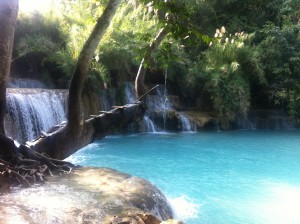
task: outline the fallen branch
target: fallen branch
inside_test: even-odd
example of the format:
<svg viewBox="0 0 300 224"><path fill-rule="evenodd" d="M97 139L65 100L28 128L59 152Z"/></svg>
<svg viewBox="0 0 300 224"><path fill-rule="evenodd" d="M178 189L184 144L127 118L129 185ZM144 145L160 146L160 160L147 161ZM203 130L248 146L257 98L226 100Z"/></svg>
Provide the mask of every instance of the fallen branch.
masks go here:
<svg viewBox="0 0 300 224"><path fill-rule="evenodd" d="M136 102L140 101L140 100L150 93L152 91L160 85L157 85L155 86L149 90L144 94L137 99Z"/></svg>

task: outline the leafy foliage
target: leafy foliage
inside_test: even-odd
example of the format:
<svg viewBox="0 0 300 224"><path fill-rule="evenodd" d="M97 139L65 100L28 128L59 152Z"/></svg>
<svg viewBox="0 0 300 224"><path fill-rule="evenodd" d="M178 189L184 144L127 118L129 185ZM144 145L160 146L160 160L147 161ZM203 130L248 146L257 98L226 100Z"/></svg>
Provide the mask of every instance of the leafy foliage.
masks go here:
<svg viewBox="0 0 300 224"><path fill-rule="evenodd" d="M65 49L67 36L64 32L63 33L58 25L60 23L58 19L50 15L42 15L38 13L34 13L34 14L30 16L21 14L18 19L18 25L16 29L14 44L14 48L13 55L14 61L23 61L23 63L28 63L29 67L35 70L34 72L39 73L41 78L46 82L51 85L51 77L48 75L52 72L52 67L56 67L62 61L58 60L62 57L56 57L61 50L61 49ZM68 57L68 64L70 61Z"/></svg>
<svg viewBox="0 0 300 224"><path fill-rule="evenodd" d="M244 33L237 33L233 36L230 34L225 36L225 28L223 27L220 29L216 29L215 40L210 43L210 48L202 54L195 66L191 70L189 76L190 83L201 90L207 92L211 99L213 107L218 113L223 127L228 127L230 122L234 120L237 114L245 115L247 114L250 104L251 86L252 82L265 82L264 73L260 64L257 58L257 54L255 50L251 45L252 36Z"/></svg>
<svg viewBox="0 0 300 224"><path fill-rule="evenodd" d="M122 87L125 80L133 80L136 74L140 62L149 48L151 42L160 28L164 27L169 34L147 64L149 72L154 77L163 76L164 70L168 70L168 80L174 92L184 98L190 94L192 98L209 96L209 100L206 100L207 108L217 111L225 127L239 114L245 115L250 107L263 107L283 109L294 116L300 116L299 82L300 46L299 29L300 9L299 0L247 0L243 1L233 0L218 1L198 0L159 1L143 0L125 0L122 4L101 44L97 50L90 68L90 80L98 85ZM25 57L34 53L42 54L44 59L41 67L55 79L69 79L80 51L96 20L102 12L107 0L74 1L70 0L65 0L60 11L44 16L36 14L31 18L25 17L20 20L16 35L14 57ZM228 31L224 32L220 28L215 38L211 37L216 27L225 26ZM213 43L209 48L208 42Z"/></svg>
<svg viewBox="0 0 300 224"><path fill-rule="evenodd" d="M295 116L300 116L300 85L299 81L300 77L300 35L299 37L300 27L298 24L294 26L290 21L286 21L279 27L271 23L266 24L261 31L262 39L259 47L261 54L261 60L264 65L264 68L268 82L267 94L270 99L280 108L286 109L291 114Z"/></svg>

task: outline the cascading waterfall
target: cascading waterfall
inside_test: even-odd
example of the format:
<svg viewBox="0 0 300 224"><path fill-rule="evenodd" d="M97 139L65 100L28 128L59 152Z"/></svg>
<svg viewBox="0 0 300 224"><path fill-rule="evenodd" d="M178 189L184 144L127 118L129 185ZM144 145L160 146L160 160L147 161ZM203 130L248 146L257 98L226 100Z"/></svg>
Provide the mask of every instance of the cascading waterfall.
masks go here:
<svg viewBox="0 0 300 224"><path fill-rule="evenodd" d="M169 98L168 93L166 87L166 79L165 81L165 85L159 85L155 90L155 95L147 95L146 100L147 105L148 109L146 114L142 120L139 125L140 126L139 130L143 132L149 132L166 131L167 114L171 112L176 112L182 131L187 131L192 132L193 127L188 117L182 112L176 111L173 106ZM124 91L125 99L125 103L132 103L136 101L134 84L131 82L126 82ZM163 120L163 127L159 128L156 120L152 118L154 113L159 113L160 111L162 112L160 116L162 116ZM133 126L130 130L134 130ZM146 126L146 128L143 127Z"/></svg>
<svg viewBox="0 0 300 224"><path fill-rule="evenodd" d="M164 90L164 98L163 113L163 120L164 124L163 122L164 127L163 127L164 129L162 130L166 131L166 105L168 101L167 94L167 71L168 71L166 67L164 77L165 78L164 83L165 81L164 85L165 83Z"/></svg>
<svg viewBox="0 0 300 224"><path fill-rule="evenodd" d="M125 90L124 88L125 96L125 103L130 104L130 103L134 103L136 100L135 90L134 83L130 82L125 82Z"/></svg>
<svg viewBox="0 0 300 224"><path fill-rule="evenodd" d="M134 83L130 82L125 82L125 87L124 91L125 97L125 103L134 103L136 100L135 90ZM149 117L150 116L145 115L142 121L140 122L139 126L143 127L146 126L146 128L139 128L141 131L146 132L156 132L155 124L153 122Z"/></svg>
<svg viewBox="0 0 300 224"><path fill-rule="evenodd" d="M191 132L192 131L192 127L190 122L188 118L182 113L180 113L179 116L181 123L182 127L182 131L187 131Z"/></svg>
<svg viewBox="0 0 300 224"><path fill-rule="evenodd" d="M66 120L66 100L68 92L67 90L53 90L31 89L7 89L7 112L5 118L5 130L7 135L20 142L24 142L36 138L42 131L46 131L54 125Z"/></svg>
<svg viewBox="0 0 300 224"><path fill-rule="evenodd" d="M159 85L156 89L156 94L154 95L148 95L146 99L146 100L148 106L148 110L150 111L161 110L165 112L172 110L174 110L172 105L170 101L167 92L166 94L164 93L165 89L165 85Z"/></svg>
<svg viewBox="0 0 300 224"><path fill-rule="evenodd" d="M156 95L148 95L147 97L147 101L148 109L149 113L153 113L157 112L162 111L163 123L163 131L166 131L166 126L168 113L175 112L172 114L177 114L177 117L181 126L181 131L185 131L192 132L193 126L191 122L187 116L182 112L178 111L175 110L173 105L168 94L167 87L167 68L165 71L165 76L164 85L160 85L156 90Z"/></svg>
<svg viewBox="0 0 300 224"><path fill-rule="evenodd" d="M112 109L112 106L116 105L116 90L111 88L107 89L105 89L101 91L101 106L103 111L108 111Z"/></svg>
<svg viewBox="0 0 300 224"><path fill-rule="evenodd" d="M24 142L36 138L42 131L46 131L54 125L66 120L66 106L68 90L31 89L25 88L13 89L15 88L7 88L7 112L5 118L5 131L7 135L20 142ZM147 112L143 120L138 123L131 125L127 131L138 132L155 132L169 130L178 130L190 132L196 131L197 127L196 123L191 123L190 118L183 112L177 110L181 107L177 96L168 95L165 77L165 84L160 85L153 91L146 96L146 101L148 108ZM293 119L287 116L281 111L252 111L247 118L239 118L236 123L238 129L290 129L295 127L295 123ZM118 105L116 99L116 89L110 88L102 91L101 99L94 99L102 101L101 109L106 111L111 109L113 105ZM126 82L124 90L124 103L133 103L136 101L134 85L133 82ZM41 83L30 84L31 81L23 80L15 80L14 83L18 83L18 87L28 87L32 86L37 87ZM217 128L219 131L219 121L216 121ZM167 77L167 70L165 75Z"/></svg>
<svg viewBox="0 0 300 224"><path fill-rule="evenodd" d="M154 124L152 120L146 115L145 115L143 119L143 120L146 124L147 128L147 132L153 132L153 133L157 132Z"/></svg>
<svg viewBox="0 0 300 224"><path fill-rule="evenodd" d="M35 138L43 131L46 131L54 125L62 122L66 120L66 109L68 90L33 89L23 88L16 89L14 88L7 88L7 112L5 118L5 131L7 135L22 143ZM153 121L152 113L164 110L166 114L171 111L175 111L171 102L169 101L165 86L161 85L156 90L156 95L149 95L146 97L148 108L147 114L145 115L143 120L138 124L138 130L135 125L131 130L146 132L155 132L163 130ZM116 89L107 89L102 91L102 110L110 110L114 104L116 105ZM136 102L134 84L131 82L125 82L125 103L132 103ZM183 113L176 111L178 119L181 121L181 126L183 131L191 131L191 125L188 118ZM30 82L25 81L25 84L21 82L20 86L26 86Z"/></svg>

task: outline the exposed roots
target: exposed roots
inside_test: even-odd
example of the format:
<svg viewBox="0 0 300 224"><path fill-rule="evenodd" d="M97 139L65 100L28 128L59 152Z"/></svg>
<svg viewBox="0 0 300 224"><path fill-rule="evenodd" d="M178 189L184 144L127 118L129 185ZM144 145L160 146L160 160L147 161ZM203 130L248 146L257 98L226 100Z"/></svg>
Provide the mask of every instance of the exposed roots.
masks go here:
<svg viewBox="0 0 300 224"><path fill-rule="evenodd" d="M0 193L5 191L14 186L29 187L37 183L43 183L47 180L47 176L60 175L66 174L70 173L75 166L71 163L59 160L52 159L44 155L38 153L33 150L27 146L23 145L17 146L15 145L13 140L5 136L1 135L0 136Z"/></svg>

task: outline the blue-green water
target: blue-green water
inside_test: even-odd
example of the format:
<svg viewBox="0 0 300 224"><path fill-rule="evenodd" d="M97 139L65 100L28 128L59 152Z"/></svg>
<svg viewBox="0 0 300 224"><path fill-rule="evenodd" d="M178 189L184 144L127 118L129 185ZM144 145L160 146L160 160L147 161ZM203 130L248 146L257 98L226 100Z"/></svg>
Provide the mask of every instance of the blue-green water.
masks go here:
<svg viewBox="0 0 300 224"><path fill-rule="evenodd" d="M300 224L300 131L243 131L221 132L203 132L191 134L143 134L124 136L111 136L92 144L70 157L69 160L81 165L88 166L110 167L125 172L148 179L161 189L168 197L179 219L183 220L188 224Z"/></svg>

